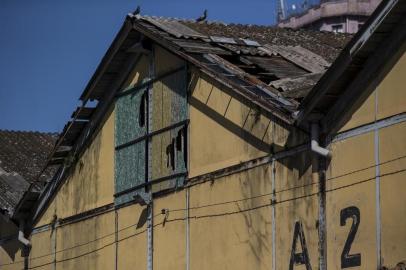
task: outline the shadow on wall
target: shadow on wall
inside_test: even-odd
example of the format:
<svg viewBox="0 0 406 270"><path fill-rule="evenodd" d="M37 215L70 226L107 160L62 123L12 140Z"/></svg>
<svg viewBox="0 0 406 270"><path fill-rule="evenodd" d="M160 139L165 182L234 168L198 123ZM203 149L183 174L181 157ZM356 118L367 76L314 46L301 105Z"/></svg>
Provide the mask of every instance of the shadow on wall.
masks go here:
<svg viewBox="0 0 406 270"><path fill-rule="evenodd" d="M271 203L270 198L272 168L269 164L245 172L239 176L240 190L243 198L254 198L266 194L270 195L252 200L247 199L238 203L238 207L244 219L246 226L246 235L249 236L245 244L249 245L251 251L254 255L259 266L271 252L270 238L269 237L272 233L270 228L271 218L270 210ZM284 189L292 189L286 193L276 194L276 201L283 204L287 203L291 205L288 212L285 207L278 207L279 216L284 216L284 226L291 227L298 217L315 217L313 222L312 218L308 219L303 224L306 228L306 232L317 230L316 219L315 215L318 211L317 198L312 195L314 191L312 186L309 185L312 181L310 165L312 153L308 152L302 152L302 153L280 160L275 171L276 192L280 192ZM289 238L279 241L289 249L292 240ZM270 212L259 211L257 210L265 207ZM300 188L294 188L292 187L305 186ZM295 171L288 168L295 168ZM245 211L249 209L254 211Z"/></svg>
<svg viewBox="0 0 406 270"><path fill-rule="evenodd" d="M197 75L191 77L188 88L191 92L189 98L189 104L232 133L242 139L248 144L258 150L268 154L275 153L303 144L309 141L308 135L302 131L283 122L269 113L254 105L249 103L248 101L216 82L210 82L213 84L212 91L214 87L230 96L229 104L224 106L224 114L220 113L208 105L211 96L211 92L205 103L193 96L193 92L197 89L197 85L199 78ZM234 122L227 117L229 105L233 99L249 108L249 112L245 114L241 114L243 125ZM282 163L291 170L297 170L300 178L307 171L311 164L311 158L304 157L298 162L293 162L289 159L283 160ZM267 124L261 123L260 118L267 119Z"/></svg>
<svg viewBox="0 0 406 270"><path fill-rule="evenodd" d="M91 145L86 151L87 151L75 165L75 173L73 177L79 178L77 182L73 187L73 194L70 194L75 198L73 201L73 208L76 214L90 206L91 207L97 204L98 185L100 158L101 142L101 138L103 135L100 130L99 133L95 138Z"/></svg>
<svg viewBox="0 0 406 270"><path fill-rule="evenodd" d="M0 238L4 239L9 237L14 239L12 239L3 241L0 242L0 247L6 252L12 262L13 260L14 262L17 252L19 252L21 247L21 243L16 239L18 234L18 229L16 225L10 221L6 221L2 216L0 219Z"/></svg>
<svg viewBox="0 0 406 270"><path fill-rule="evenodd" d="M242 140L249 146L247 151L255 151L252 156L258 156L258 151L268 154L274 154L309 142L309 138L306 133L281 121L269 113L251 103L225 87L207 78L202 77L213 85L199 93L193 91L200 91L200 75L193 74L190 79L188 87L189 91L189 104L194 108L228 131ZM309 150L278 161L276 176L277 184L275 189L292 189L288 192L278 193L278 199L290 201L292 211L282 213L286 208L280 207L279 214L286 216L287 220L292 220L292 224L298 216L315 216L318 209L315 199L312 195L314 191L313 186L309 185L312 181L312 172L311 168L313 155ZM238 236L240 243L248 246L255 258L257 268L266 263L266 258L270 254L271 246L269 238L271 223L270 213L266 214L258 209L270 207L270 195L261 199L249 200L243 200L236 203L245 224L245 232ZM241 198L235 199L244 199L259 196L271 191L271 166L267 164L241 173L238 177ZM313 232L317 230L316 217L303 224L307 230ZM288 238L286 245L290 248L292 239ZM305 188L293 188L291 187L310 186ZM229 105L233 102L237 110ZM221 98L221 100L212 100L215 98ZM304 198L299 200L290 198ZM238 107L241 103L241 112ZM216 134L211 134L215 139ZM235 115L240 116L239 120ZM215 93L219 91L224 93ZM229 116L233 114L234 118Z"/></svg>
<svg viewBox="0 0 406 270"><path fill-rule="evenodd" d="M268 237L272 234L270 229L271 223L270 215L267 210L265 215L263 211L243 211L247 209L254 209L262 207L264 204L264 200L246 200L241 202L241 206L237 205L242 214L247 230L248 239L243 242L249 246L257 264L255 268L260 268L271 252L272 247ZM271 179L270 175L271 171L271 166L265 166L265 169L258 168L244 173L239 176L240 190L244 198L254 197L264 193L264 190L271 190ZM259 179L263 179L263 181L259 181ZM266 197L265 202L268 200Z"/></svg>

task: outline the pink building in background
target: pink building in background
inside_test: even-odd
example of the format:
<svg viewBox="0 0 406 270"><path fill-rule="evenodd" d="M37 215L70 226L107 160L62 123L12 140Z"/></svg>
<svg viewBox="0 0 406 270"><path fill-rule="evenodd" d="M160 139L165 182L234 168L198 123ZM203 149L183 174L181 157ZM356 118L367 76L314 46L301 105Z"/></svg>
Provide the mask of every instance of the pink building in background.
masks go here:
<svg viewBox="0 0 406 270"><path fill-rule="evenodd" d="M278 21L278 27L292 28L294 29L303 28L324 31L328 31L348 33L356 33L358 30L375 9L382 0L337 0L333 1L329 0L322 0L320 5L310 8L306 12L292 16L284 20Z"/></svg>

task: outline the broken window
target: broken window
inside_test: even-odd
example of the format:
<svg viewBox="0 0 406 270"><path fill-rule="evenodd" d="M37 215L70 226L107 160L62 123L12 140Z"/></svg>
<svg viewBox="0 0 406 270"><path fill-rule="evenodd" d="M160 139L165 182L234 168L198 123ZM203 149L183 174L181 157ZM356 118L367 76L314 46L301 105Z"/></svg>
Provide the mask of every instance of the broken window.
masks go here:
<svg viewBox="0 0 406 270"><path fill-rule="evenodd" d="M146 114L147 104L147 94L148 93L144 92L141 98L141 102L139 108L139 125L140 127L144 127L146 123L146 118L147 112Z"/></svg>
<svg viewBox="0 0 406 270"><path fill-rule="evenodd" d="M175 139L172 139L171 143L167 146L166 150L167 158L167 168L172 168L170 169L175 170L175 156L176 152L175 147Z"/></svg>
<svg viewBox="0 0 406 270"><path fill-rule="evenodd" d="M187 121L186 68L174 67L173 73L166 71L167 75L161 78L151 81L141 90L139 85L145 85L145 83L134 86L134 90L126 90L125 94L118 95L116 106L115 139L115 203L120 204L132 201L137 194L144 198L149 191L156 192L177 187L183 185L187 171L186 159L187 155L186 143L187 139ZM159 77L159 67L157 67L157 77Z"/></svg>
<svg viewBox="0 0 406 270"><path fill-rule="evenodd" d="M175 138L172 138L171 143L167 146L166 150L167 160L167 168L171 168L174 172L178 169L186 168L187 166L187 127L185 126L183 127L177 131L176 136Z"/></svg>
<svg viewBox="0 0 406 270"><path fill-rule="evenodd" d="M183 128L179 130L176 139L176 147L178 153L179 151L182 159L183 157L184 166L187 167L187 129L188 128L184 127Z"/></svg>

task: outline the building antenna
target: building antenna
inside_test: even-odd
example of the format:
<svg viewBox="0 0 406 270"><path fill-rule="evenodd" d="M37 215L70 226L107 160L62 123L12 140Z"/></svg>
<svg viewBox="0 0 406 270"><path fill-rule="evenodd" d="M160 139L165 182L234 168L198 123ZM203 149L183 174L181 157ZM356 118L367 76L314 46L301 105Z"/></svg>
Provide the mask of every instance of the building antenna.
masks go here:
<svg viewBox="0 0 406 270"><path fill-rule="evenodd" d="M279 22L285 19L286 18L285 7L285 0L277 0L277 16L278 22Z"/></svg>

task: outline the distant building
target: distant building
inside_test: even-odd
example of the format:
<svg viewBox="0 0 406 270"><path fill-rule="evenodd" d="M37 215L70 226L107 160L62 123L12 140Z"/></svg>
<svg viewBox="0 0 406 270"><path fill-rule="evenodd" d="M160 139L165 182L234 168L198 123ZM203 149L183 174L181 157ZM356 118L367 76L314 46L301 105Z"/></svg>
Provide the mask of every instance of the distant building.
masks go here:
<svg viewBox="0 0 406 270"><path fill-rule="evenodd" d="M284 20L280 20L277 25L280 27L297 29L302 28L324 31L328 31L344 33L356 33L382 0L321 0L321 2L318 6L314 6L302 13L291 16Z"/></svg>

